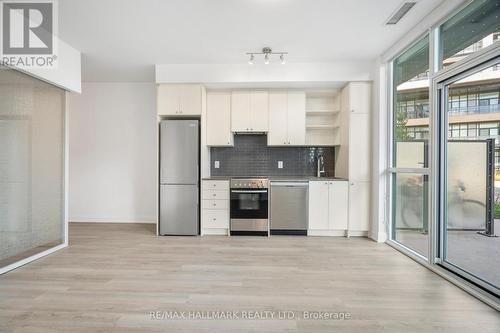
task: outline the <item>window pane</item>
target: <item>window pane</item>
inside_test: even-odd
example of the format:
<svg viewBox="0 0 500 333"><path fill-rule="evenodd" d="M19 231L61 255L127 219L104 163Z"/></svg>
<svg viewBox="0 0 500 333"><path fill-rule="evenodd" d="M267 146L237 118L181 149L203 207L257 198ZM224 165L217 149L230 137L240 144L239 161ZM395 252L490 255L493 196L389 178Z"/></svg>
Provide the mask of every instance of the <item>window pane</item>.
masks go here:
<svg viewBox="0 0 500 333"><path fill-rule="evenodd" d="M63 243L63 138L64 92L60 89L10 69L0 68L0 268Z"/></svg>
<svg viewBox="0 0 500 333"><path fill-rule="evenodd" d="M429 244L428 227L428 181L427 176L418 174L393 174L393 216L392 239L413 250L426 257L427 257Z"/></svg>
<svg viewBox="0 0 500 333"><path fill-rule="evenodd" d="M457 141L455 136L448 136L446 165L447 199L444 209L446 218L444 228L444 260L458 269L490 284L496 288L500 288L500 256L496 255L500 250L500 238L488 237L484 234L489 232L489 224L495 224L494 217L490 217L487 211L500 212L500 204L493 201L500 197L499 182L493 179L493 171L490 166L490 159L494 156L496 169L499 167L497 138L500 119L498 104L489 104L490 107L496 107L497 112L488 111L487 122L476 122L482 120L482 111L474 108L467 113L467 117L458 116L449 109L447 118L449 123L453 122L455 127L460 122L460 128L473 120L477 123L479 136L473 141ZM481 99L497 102L500 91L500 71L497 66L492 66L453 83L448 86L448 94L453 95L464 89L474 89L481 92ZM492 199L490 191L493 187L494 194Z"/></svg>
<svg viewBox="0 0 500 333"><path fill-rule="evenodd" d="M429 81L428 77L429 67L429 38L426 36L409 49L394 60L393 65L393 71L394 85L393 90L394 100L393 111L394 109L393 122L393 167L416 167L421 168L427 166L427 144L429 128Z"/></svg>
<svg viewBox="0 0 500 333"><path fill-rule="evenodd" d="M500 32L500 0L476 0L440 26L440 39L441 43L440 52L440 66L445 67L450 65L477 51L490 45L498 40L498 32Z"/></svg>

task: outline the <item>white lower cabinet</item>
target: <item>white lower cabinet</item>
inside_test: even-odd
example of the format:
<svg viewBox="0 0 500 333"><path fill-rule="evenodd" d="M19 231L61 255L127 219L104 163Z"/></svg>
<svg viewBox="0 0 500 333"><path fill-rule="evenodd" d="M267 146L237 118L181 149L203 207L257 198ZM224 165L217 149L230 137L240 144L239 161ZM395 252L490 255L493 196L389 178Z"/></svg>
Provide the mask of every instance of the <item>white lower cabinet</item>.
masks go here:
<svg viewBox="0 0 500 333"><path fill-rule="evenodd" d="M329 183L326 181L310 181L309 184L309 230L329 230Z"/></svg>
<svg viewBox="0 0 500 333"><path fill-rule="evenodd" d="M354 236L365 235L369 228L369 220L370 202L369 198L370 190L370 181L349 181L349 198L350 202L349 209L349 233Z"/></svg>
<svg viewBox="0 0 500 333"><path fill-rule="evenodd" d="M347 181L309 181L309 220L308 235L315 236L344 236L348 225L349 204L348 199L349 189Z"/></svg>
<svg viewBox="0 0 500 333"><path fill-rule="evenodd" d="M329 183L329 228L333 230L346 230L348 227L349 200L348 195L348 181L334 181Z"/></svg>
<svg viewBox="0 0 500 333"><path fill-rule="evenodd" d="M229 215L227 210L204 209L203 212L202 222L204 230L211 229L227 229L229 226Z"/></svg>
<svg viewBox="0 0 500 333"><path fill-rule="evenodd" d="M202 187L201 222L201 235L228 235L229 225L229 209L230 205L229 194L229 180L202 180Z"/></svg>

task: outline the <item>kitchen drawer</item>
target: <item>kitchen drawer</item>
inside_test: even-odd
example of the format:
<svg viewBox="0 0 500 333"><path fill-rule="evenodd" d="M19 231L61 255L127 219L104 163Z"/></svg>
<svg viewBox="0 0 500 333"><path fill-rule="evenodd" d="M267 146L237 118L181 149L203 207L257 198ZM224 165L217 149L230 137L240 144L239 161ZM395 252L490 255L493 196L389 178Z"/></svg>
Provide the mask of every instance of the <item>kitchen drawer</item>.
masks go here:
<svg viewBox="0 0 500 333"><path fill-rule="evenodd" d="M205 200L211 200L209 199L218 200L229 200L229 190L203 190L202 199Z"/></svg>
<svg viewBox="0 0 500 333"><path fill-rule="evenodd" d="M204 209L202 212L202 228L229 228L229 211L225 210L211 210Z"/></svg>
<svg viewBox="0 0 500 333"><path fill-rule="evenodd" d="M206 209L225 210L229 210L229 200L210 200L204 199L206 200L202 200L202 209Z"/></svg>
<svg viewBox="0 0 500 333"><path fill-rule="evenodd" d="M208 180L204 180L203 183L203 190L229 190L229 181L222 181Z"/></svg>

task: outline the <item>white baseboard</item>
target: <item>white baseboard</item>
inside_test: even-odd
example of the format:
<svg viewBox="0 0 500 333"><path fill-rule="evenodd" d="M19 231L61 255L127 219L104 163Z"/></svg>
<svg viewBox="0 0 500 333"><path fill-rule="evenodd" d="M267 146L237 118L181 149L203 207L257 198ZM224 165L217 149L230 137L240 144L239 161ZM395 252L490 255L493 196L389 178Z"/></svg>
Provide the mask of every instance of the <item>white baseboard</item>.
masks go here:
<svg viewBox="0 0 500 333"><path fill-rule="evenodd" d="M86 217L70 217L69 220L70 223L126 223L137 223L156 224L157 217L134 218L118 218L120 217L112 218L106 218Z"/></svg>
<svg viewBox="0 0 500 333"><path fill-rule="evenodd" d="M328 236L345 237L346 235L346 231L344 230L308 230L307 235L310 236Z"/></svg>
<svg viewBox="0 0 500 333"><path fill-rule="evenodd" d="M346 237L347 235L347 231L345 230L308 230L308 236L320 236L341 237ZM350 230L349 232L349 236L356 237L367 237L369 232L365 231L360 231Z"/></svg>
<svg viewBox="0 0 500 333"><path fill-rule="evenodd" d="M207 235L219 235L228 236L228 229L226 228L204 228L201 230L201 234L202 236Z"/></svg>

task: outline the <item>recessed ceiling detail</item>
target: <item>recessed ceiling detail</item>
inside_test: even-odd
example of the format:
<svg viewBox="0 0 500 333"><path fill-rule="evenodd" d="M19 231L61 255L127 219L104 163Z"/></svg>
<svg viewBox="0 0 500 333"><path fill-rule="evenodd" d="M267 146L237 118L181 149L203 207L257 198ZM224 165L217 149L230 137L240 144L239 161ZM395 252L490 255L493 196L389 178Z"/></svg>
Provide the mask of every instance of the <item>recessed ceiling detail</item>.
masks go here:
<svg viewBox="0 0 500 333"><path fill-rule="evenodd" d="M279 55L279 57L281 64L285 64L286 63L285 59L285 55L289 54L287 53L289 52L273 52L271 48L269 47L264 47L261 52L247 52L246 54L250 56L248 63L252 66L255 62L255 55L263 55L264 57L264 64L267 64L266 65L270 63L271 59L270 59L272 55Z"/></svg>

